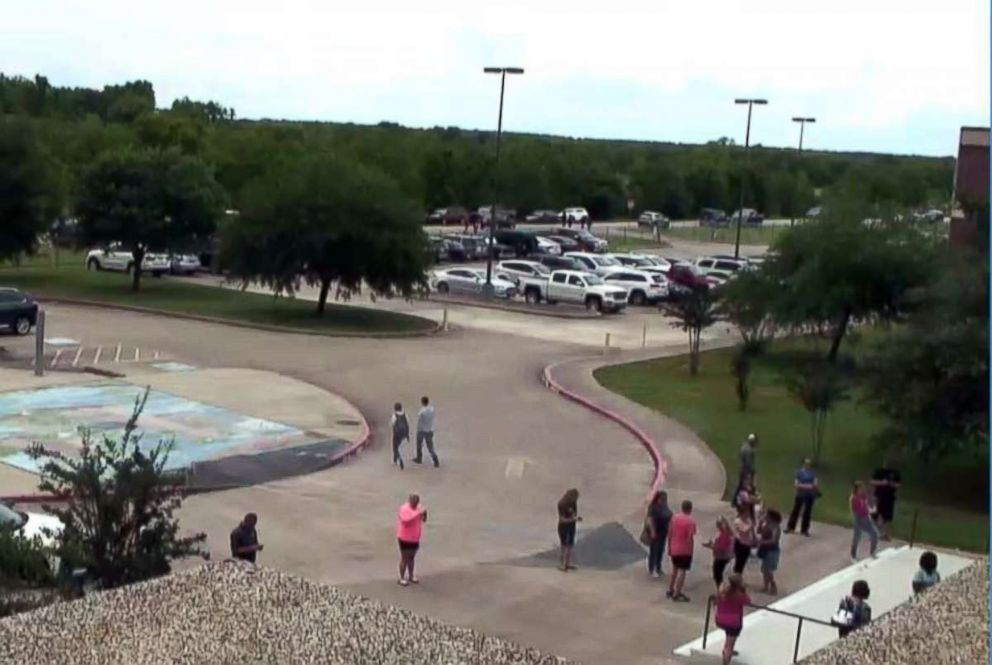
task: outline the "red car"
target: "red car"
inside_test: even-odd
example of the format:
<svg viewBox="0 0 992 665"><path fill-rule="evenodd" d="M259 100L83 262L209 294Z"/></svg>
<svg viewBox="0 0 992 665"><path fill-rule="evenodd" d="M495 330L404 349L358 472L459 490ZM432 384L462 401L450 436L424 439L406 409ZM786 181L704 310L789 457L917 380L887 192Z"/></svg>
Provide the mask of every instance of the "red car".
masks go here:
<svg viewBox="0 0 992 665"><path fill-rule="evenodd" d="M690 266L682 264L674 264L666 275L670 283L674 284L675 290L708 289L711 287L709 280L695 272Z"/></svg>

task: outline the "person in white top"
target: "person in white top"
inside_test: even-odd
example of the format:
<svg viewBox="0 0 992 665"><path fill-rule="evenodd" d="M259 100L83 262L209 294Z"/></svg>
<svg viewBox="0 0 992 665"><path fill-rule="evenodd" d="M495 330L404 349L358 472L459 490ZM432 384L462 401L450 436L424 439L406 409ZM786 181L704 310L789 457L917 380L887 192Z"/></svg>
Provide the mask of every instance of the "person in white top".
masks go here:
<svg viewBox="0 0 992 665"><path fill-rule="evenodd" d="M418 413L416 439L416 456L413 461L418 464L422 463L422 455L423 445L426 444L427 450L432 458L435 467L439 467L439 460L434 448L434 407L430 404L427 395L421 398L421 408Z"/></svg>

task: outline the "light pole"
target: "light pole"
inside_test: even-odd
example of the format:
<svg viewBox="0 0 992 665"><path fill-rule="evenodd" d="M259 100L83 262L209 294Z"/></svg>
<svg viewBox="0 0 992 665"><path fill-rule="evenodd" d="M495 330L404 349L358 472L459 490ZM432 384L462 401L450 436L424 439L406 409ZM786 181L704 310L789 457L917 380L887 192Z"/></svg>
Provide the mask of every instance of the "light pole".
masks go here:
<svg viewBox="0 0 992 665"><path fill-rule="evenodd" d="M768 102L764 99L740 98L735 100L735 104L747 104L748 108L747 124L745 146L745 154L744 165L742 165L739 207L737 211L735 249L734 258L739 258L741 227L743 215L743 208L745 199L746 171L748 165L749 153L749 142L751 118L753 105L766 105Z"/></svg>
<svg viewBox="0 0 992 665"><path fill-rule="evenodd" d="M525 69L516 67L484 67L484 74L498 74L501 78L496 150L496 158L493 179L493 192L494 196L489 223L489 242L487 256L486 281L484 291L486 298L492 298L494 294L494 288L492 284L492 267L495 248L494 231L496 223L496 217L499 163L502 126L502 118L505 86L506 74L523 74Z"/></svg>
<svg viewBox="0 0 992 665"><path fill-rule="evenodd" d="M800 129L798 153L801 156L803 144L804 130L806 123L815 123L816 119L812 117L793 117L792 121L800 124ZM795 211L794 209L798 202L794 201L793 204L793 214L790 222L790 226L794 226L795 220Z"/></svg>

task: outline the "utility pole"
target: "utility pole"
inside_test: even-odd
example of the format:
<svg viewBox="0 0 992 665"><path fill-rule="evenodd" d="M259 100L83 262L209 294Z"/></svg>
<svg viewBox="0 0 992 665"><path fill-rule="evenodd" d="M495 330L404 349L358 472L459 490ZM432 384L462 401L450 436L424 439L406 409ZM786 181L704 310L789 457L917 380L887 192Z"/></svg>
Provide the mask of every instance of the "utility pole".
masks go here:
<svg viewBox="0 0 992 665"><path fill-rule="evenodd" d="M804 129L806 123L815 123L816 119L812 117L793 117L792 121L800 124L800 130L798 150L798 155L801 157L803 146ZM793 213L790 222L790 227L795 225L795 209L797 202L793 200Z"/></svg>
<svg viewBox="0 0 992 665"><path fill-rule="evenodd" d="M746 98L735 99L735 104L747 104L748 108L744 161L741 172L741 180L739 206L737 213L735 246L734 257L739 259L740 253L740 247L741 227L743 215L747 170L749 163L749 143L752 109L754 105L765 105L768 103L766 99Z"/></svg>

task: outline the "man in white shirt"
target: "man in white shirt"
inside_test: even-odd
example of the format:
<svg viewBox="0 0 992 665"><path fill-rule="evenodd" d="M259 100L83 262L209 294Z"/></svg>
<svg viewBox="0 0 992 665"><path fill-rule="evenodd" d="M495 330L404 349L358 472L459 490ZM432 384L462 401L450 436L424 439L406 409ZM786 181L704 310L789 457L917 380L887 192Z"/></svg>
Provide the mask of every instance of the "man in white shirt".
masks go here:
<svg viewBox="0 0 992 665"><path fill-rule="evenodd" d="M421 408L418 413L416 439L416 456L413 461L418 464L422 463L422 450L425 443L429 454L432 457L435 468L439 466L439 460L434 448L433 433L434 435L434 407L430 404L427 395L421 398Z"/></svg>

